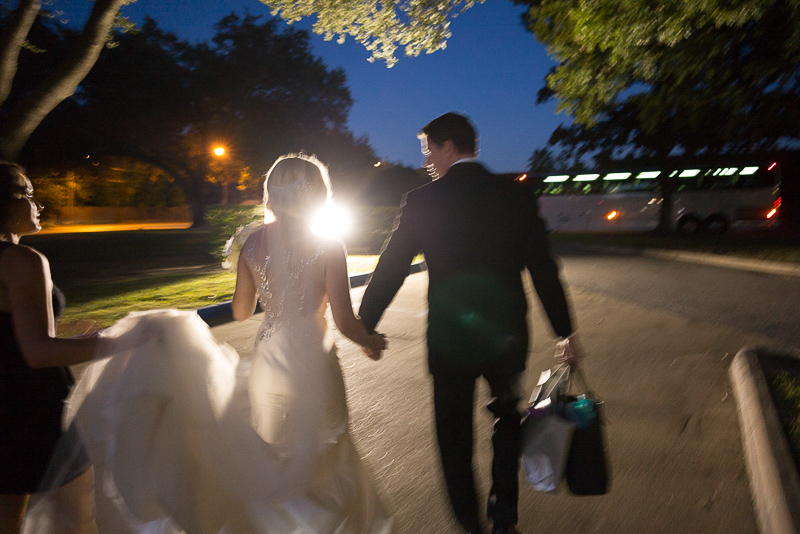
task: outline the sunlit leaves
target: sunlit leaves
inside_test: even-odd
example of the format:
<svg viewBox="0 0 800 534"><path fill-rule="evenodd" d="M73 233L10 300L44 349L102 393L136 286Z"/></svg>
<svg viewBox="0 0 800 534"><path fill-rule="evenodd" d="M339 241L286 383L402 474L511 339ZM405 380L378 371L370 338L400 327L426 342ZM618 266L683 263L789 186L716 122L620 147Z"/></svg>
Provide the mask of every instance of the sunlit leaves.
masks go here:
<svg viewBox="0 0 800 534"><path fill-rule="evenodd" d="M394 2L351 0L260 0L272 9L273 13L290 22L295 22L307 17L316 17L312 29L327 40L335 39L341 43L348 35L360 43L371 53L369 61L382 60L390 67L396 63L398 48L407 56L417 56L422 53L431 53L444 48L450 35L450 21L460 13L485 0L401 0Z"/></svg>
<svg viewBox="0 0 800 534"><path fill-rule="evenodd" d="M690 65L698 63L690 59L682 64L688 66L687 72L681 72L682 65L665 63L665 53L703 30L724 28L743 29L761 18L777 1L771 0L556 0L530 2L517 0L532 6L528 15L529 28L547 47L549 52L560 64L546 79L559 101L558 110L572 114L579 123L592 125L605 110L613 106L619 94L639 84L651 83L667 69L672 69L669 74L684 79L693 75ZM796 42L800 41L800 30L796 30L785 38ZM786 2L796 7L797 0Z"/></svg>

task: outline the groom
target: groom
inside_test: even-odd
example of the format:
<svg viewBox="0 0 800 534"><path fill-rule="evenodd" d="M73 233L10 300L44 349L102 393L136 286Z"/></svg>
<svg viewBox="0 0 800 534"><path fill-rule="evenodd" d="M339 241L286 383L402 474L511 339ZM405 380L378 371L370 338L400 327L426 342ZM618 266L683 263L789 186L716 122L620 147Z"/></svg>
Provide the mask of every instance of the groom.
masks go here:
<svg viewBox="0 0 800 534"><path fill-rule="evenodd" d="M493 482L488 501L488 516L494 521L493 533L516 532L519 464L521 434L519 413L520 387L528 349L527 301L521 275L526 267L555 334L568 339L563 360L576 365L580 356L557 266L550 253L543 222L538 216L536 200L526 182L491 173L476 161L476 131L464 115L448 113L428 123L419 135L426 166L436 181L406 194L394 231L385 246L364 296L359 313L367 328L373 330L407 276L412 259L420 252L424 254L429 276L428 302L429 306L427 340L429 369L432 374L436 428L446 485L453 509L461 525L470 533L482 533L472 468L474 391L476 378L484 376L492 392L488 408L496 417L492 439L494 454L492 468Z"/></svg>

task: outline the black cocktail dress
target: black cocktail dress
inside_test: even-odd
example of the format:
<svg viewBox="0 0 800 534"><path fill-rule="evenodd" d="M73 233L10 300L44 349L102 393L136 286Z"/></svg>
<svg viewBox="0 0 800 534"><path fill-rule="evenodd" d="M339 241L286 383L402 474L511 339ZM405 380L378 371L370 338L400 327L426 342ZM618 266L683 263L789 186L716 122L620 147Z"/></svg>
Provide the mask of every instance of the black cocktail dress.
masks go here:
<svg viewBox="0 0 800 534"><path fill-rule="evenodd" d="M13 327L12 312L0 312L0 494L29 494L39 491L58 444L59 458L69 458L68 474L60 479L67 482L84 472L91 464L77 432L71 430L65 434L61 429L61 421L64 402L74 383L73 375L68 367L58 367L34 369L27 365L17 342ZM65 305L64 294L54 286L53 291L53 307L56 318L61 314ZM0 255L13 244L5 242L0 242Z"/></svg>

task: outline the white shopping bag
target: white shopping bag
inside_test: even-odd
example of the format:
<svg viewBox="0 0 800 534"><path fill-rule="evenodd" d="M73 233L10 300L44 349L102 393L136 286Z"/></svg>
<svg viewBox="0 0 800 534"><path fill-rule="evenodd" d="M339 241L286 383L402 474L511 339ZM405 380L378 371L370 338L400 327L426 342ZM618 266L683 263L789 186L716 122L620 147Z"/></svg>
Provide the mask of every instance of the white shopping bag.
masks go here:
<svg viewBox="0 0 800 534"><path fill-rule="evenodd" d="M529 414L524 424L523 433L522 456L526 480L536 491L551 492L556 490L564 475L564 470L576 425L562 416L558 397L564 393L569 376L569 366L560 365L552 371L548 370L542 373L530 399Z"/></svg>
<svg viewBox="0 0 800 534"><path fill-rule="evenodd" d="M526 480L535 490L545 492L554 492L562 480L575 426L572 422L556 414L552 414L540 418L528 417L524 423L523 446L523 461Z"/></svg>

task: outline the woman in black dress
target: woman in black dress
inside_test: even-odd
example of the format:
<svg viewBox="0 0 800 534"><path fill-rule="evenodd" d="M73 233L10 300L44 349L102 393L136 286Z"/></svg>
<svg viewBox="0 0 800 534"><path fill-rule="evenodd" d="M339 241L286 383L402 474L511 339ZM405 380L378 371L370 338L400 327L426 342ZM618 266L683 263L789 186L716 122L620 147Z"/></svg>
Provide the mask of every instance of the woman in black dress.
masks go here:
<svg viewBox="0 0 800 534"><path fill-rule="evenodd" d="M55 338L55 319L64 308L64 295L52 284L48 260L36 250L19 244L20 237L40 231L39 214L42 207L34 198L32 184L19 165L0 162L0 534L18 533L27 507L29 495L40 490L58 443L59 457L66 451L69 463L60 467L64 484L53 493L57 525L66 532L96 533L94 510L94 476L90 461L75 431L61 432L61 416L64 402L74 381L68 366L91 360L96 352L98 338L61 339Z"/></svg>

